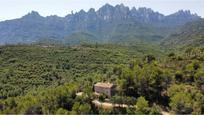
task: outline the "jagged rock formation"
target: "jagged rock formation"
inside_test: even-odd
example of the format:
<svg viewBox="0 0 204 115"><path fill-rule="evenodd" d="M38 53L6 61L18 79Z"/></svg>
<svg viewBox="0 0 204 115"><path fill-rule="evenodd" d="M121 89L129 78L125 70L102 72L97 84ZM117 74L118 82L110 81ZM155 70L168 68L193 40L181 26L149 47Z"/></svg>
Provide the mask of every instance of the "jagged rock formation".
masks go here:
<svg viewBox="0 0 204 115"><path fill-rule="evenodd" d="M64 17L53 16L43 17L37 12L33 11L19 19L17 19L0 22L0 44L11 43L29 43L44 39L45 38L49 38L57 40L62 40L65 38L65 42L69 42L70 37L68 36L73 36L73 34L80 33L78 36L90 34L91 35L85 36L85 39L89 39L89 36L96 41L118 41L126 39L136 39L153 40L162 38L165 36L164 33L168 33L175 29L171 29L183 25L188 22L200 19L200 17L195 14L191 14L190 11L184 11L182 10L170 15L166 16L157 12L155 12L149 8L142 8L136 9L135 7L131 8L127 7L122 4L114 6L108 5L110 4L106 4L96 11L92 8L87 12L82 10L74 14L70 14ZM88 33L86 34L80 34L82 33Z"/></svg>

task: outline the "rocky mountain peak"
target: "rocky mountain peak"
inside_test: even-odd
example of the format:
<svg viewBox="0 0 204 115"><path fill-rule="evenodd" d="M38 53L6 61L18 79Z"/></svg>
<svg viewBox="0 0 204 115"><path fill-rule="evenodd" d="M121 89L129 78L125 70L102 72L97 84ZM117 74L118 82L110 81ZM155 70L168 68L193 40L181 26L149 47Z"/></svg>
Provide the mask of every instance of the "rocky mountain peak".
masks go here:
<svg viewBox="0 0 204 115"><path fill-rule="evenodd" d="M116 5L115 8L117 10L119 10L123 12L128 12L129 11L129 7L124 6L124 4L119 4L121 5Z"/></svg>
<svg viewBox="0 0 204 115"><path fill-rule="evenodd" d="M31 12L26 15L28 16L30 16L37 17L41 15L36 11L31 11Z"/></svg>
<svg viewBox="0 0 204 115"><path fill-rule="evenodd" d="M88 12L89 13L95 13L95 9L94 8L90 8Z"/></svg>
<svg viewBox="0 0 204 115"><path fill-rule="evenodd" d="M101 7L101 9L105 9L108 8L106 9L113 8L113 6L107 3L105 5Z"/></svg>
<svg viewBox="0 0 204 115"><path fill-rule="evenodd" d="M179 17L177 16L182 17L198 17L197 14L194 14L189 11L191 10L179 10L179 11L173 14L169 15L170 16L176 16Z"/></svg>
<svg viewBox="0 0 204 115"><path fill-rule="evenodd" d="M3 41L8 43L13 42L12 39L18 37L20 41L26 37L30 41L34 41L43 37L49 37L62 38L67 36L75 32L83 31L93 33L100 38L107 38L111 35L112 31L116 31L117 34L123 31L135 31L136 33L140 33L140 27L146 26L149 27L153 26L158 27L171 27L169 26L176 27L182 25L188 22L194 21L201 18L194 14L189 11L185 11L181 10L173 14L168 16L164 16L164 15L154 11L152 9L143 7L138 9L137 10L134 6L130 11L129 7L128 7L123 4L118 4L120 5L113 6L109 4L106 4L100 8L96 12L94 8L92 8L87 12L83 10L75 13L72 13L64 17L52 16L45 17L41 16L38 12L34 11L31 12L21 18L16 20L16 19L3 22L0 22L0 42ZM16 28L19 30L16 32ZM119 28L121 29L116 29ZM19 40L14 40L17 41Z"/></svg>
<svg viewBox="0 0 204 115"><path fill-rule="evenodd" d="M131 12L136 12L138 10L134 7L132 7Z"/></svg>
<svg viewBox="0 0 204 115"><path fill-rule="evenodd" d="M109 4L106 4L100 8L99 9L97 12L97 15L104 20L111 20L113 15L114 9L114 7L113 6Z"/></svg>
<svg viewBox="0 0 204 115"><path fill-rule="evenodd" d="M86 14L86 13L83 9L79 11L78 14Z"/></svg>
<svg viewBox="0 0 204 115"><path fill-rule="evenodd" d="M30 19L35 19L44 18L36 11L31 11L31 12L24 16L22 17L27 19L29 18Z"/></svg>
<svg viewBox="0 0 204 115"><path fill-rule="evenodd" d="M180 10L176 13L181 14L191 14L190 10Z"/></svg>
<svg viewBox="0 0 204 115"><path fill-rule="evenodd" d="M139 12L152 13L154 12L151 8L141 7L138 9L138 13Z"/></svg>

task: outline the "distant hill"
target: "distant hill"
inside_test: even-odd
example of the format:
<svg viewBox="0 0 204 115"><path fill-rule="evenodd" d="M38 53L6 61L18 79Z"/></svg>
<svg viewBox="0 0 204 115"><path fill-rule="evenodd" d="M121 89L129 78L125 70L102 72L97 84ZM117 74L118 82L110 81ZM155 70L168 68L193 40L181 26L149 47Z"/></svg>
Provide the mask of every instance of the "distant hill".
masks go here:
<svg viewBox="0 0 204 115"><path fill-rule="evenodd" d="M60 40L69 39L64 41L70 41L73 43L77 43L79 37L85 38L89 38L94 41L118 42L125 41L130 39L136 41L140 40L145 41L156 41L161 39L173 31L174 32L177 27L183 25L188 22L193 21L200 19L200 17L195 14L190 13L190 11L185 11L181 10L173 14L166 16L158 12L156 12L148 8L141 8L137 9L133 7L132 9L121 4L119 5L113 6L106 4L100 8L96 11L92 8L86 12L83 10L73 14L70 14L64 17L53 16L43 17L37 12L33 11L26 15L21 18L17 19L0 22L0 44L11 43L30 43L38 41L45 38L51 38L56 40ZM76 41L74 40L76 36Z"/></svg>
<svg viewBox="0 0 204 115"><path fill-rule="evenodd" d="M99 42L98 38L95 36L89 33L81 32L77 32L79 33L73 33L70 35L64 38L63 43L64 44L74 44L72 45L87 43L94 43Z"/></svg>
<svg viewBox="0 0 204 115"><path fill-rule="evenodd" d="M203 46L204 44L204 20L203 19L196 21L187 23L182 27L181 28L179 31L173 34L172 34L163 41L162 44L163 46L174 47L178 47L183 48L181 47L198 46Z"/></svg>

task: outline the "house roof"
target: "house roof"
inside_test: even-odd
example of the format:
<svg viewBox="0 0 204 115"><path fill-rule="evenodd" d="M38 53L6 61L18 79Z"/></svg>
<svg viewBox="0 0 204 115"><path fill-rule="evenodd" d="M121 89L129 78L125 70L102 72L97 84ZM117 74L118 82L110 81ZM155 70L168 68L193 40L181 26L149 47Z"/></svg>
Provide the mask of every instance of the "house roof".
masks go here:
<svg viewBox="0 0 204 115"><path fill-rule="evenodd" d="M114 84L108 83L99 82L94 85L94 86L106 88L110 88L114 86L112 85Z"/></svg>

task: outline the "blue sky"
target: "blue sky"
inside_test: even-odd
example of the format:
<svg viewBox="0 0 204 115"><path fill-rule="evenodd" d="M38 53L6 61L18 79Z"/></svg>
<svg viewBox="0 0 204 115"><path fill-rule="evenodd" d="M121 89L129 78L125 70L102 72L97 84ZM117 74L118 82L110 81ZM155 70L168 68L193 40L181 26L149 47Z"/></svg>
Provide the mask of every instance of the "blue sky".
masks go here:
<svg viewBox="0 0 204 115"><path fill-rule="evenodd" d="M26 14L32 10L37 11L43 16L53 15L64 16L68 14L73 10L75 12L79 11L80 9L84 9L86 12L89 8L93 8L97 9L99 8L106 3L108 3L112 5L120 4L122 3L127 6L131 7L135 6L136 8L141 7L147 7L164 14L167 15L175 12L181 9L187 10L191 10L191 12L196 13L201 16L204 17L204 0L0 0L0 21L12 19L17 18L19 18Z"/></svg>

